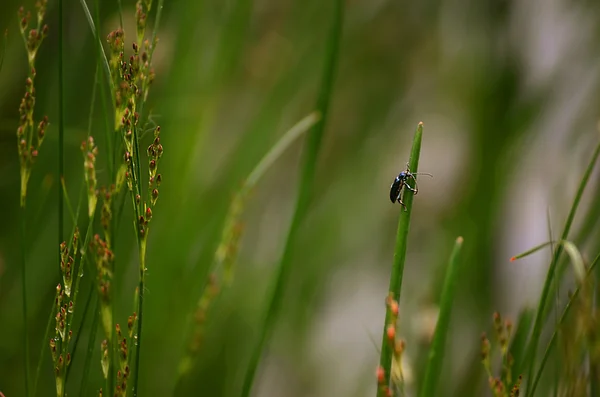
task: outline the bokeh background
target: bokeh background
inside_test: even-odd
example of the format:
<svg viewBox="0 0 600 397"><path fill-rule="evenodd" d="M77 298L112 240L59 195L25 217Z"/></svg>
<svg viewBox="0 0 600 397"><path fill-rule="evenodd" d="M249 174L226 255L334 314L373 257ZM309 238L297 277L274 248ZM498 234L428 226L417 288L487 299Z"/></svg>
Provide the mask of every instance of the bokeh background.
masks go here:
<svg viewBox="0 0 600 397"><path fill-rule="evenodd" d="M486 378L479 362L479 334L491 327L491 316L495 309L514 319L522 308L536 305L550 254L545 252L512 264L508 258L548 239L547 210L555 234L559 233L580 179L599 136L597 128L600 79L600 3L592 1L534 0L525 2L505 0L348 0L334 90L314 187L315 197L294 246L293 268L280 319L263 358L254 391L256 396L369 396L375 393L375 371L400 206L391 204L387 195L393 178L405 167L417 122L425 122L420 170L434 174L434 178L421 178L414 204L400 314L400 331L407 344L406 374L409 392L419 383L445 268L455 237L464 236L463 263L439 396L485 395ZM141 374L142 396L173 395L177 369L186 345L185 324L199 294L195 288L211 262L231 199L245 176L283 133L315 106L334 2L315 0L166 0L154 62L156 77L148 102L166 150L160 167L164 178L149 240L147 287ZM179 395L237 396L265 303L267 289L281 254L294 203L302 143L298 142L268 171L249 202L243 216L245 228L234 282L212 312L201 357ZM18 30L17 7L33 8L32 0L1 0L0 29L9 33L0 82L0 388L7 397L24 395L19 237L19 167L16 144L19 105L26 75L26 54ZM31 178L28 205L28 275L31 360L36 364L56 284L57 178L57 1L50 0L48 12L49 36L41 46L37 66L37 115L48 114L51 125ZM65 177L71 200L75 203L83 175L79 145L86 135L96 61L94 40L79 2L65 2ZM124 323L133 306L132 299L137 277L137 256L129 212L125 211L116 251L119 269L117 322ZM585 256L595 255L599 249L596 216L576 217L576 241ZM101 37L119 26L117 1L101 1ZM39 395L54 395L50 359L46 351ZM129 38L134 38L134 1L123 0L123 23ZM104 124L97 99L92 131L102 153ZM98 341L90 377L90 393L101 385ZM595 173L583 208L600 208ZM98 164L99 184L106 183L105 165ZM76 386L81 373L74 361L73 379Z"/></svg>

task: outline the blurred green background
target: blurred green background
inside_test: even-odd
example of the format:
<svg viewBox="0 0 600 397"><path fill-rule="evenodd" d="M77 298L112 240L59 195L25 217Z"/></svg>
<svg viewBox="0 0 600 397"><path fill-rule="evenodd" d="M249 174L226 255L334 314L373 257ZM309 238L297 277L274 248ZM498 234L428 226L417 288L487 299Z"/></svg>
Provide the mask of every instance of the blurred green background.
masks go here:
<svg viewBox="0 0 600 397"><path fill-rule="evenodd" d="M259 370L254 396L372 396L375 392L375 371L382 324L400 206L389 203L389 185L406 164L414 130L419 120L425 123L419 170L434 174L434 178L421 178L414 204L400 314L400 332L407 342L406 374L409 392L420 379L443 273L455 237L464 236L463 264L439 396L484 395L486 380L479 362L479 334L489 328L495 309L515 319L519 309L536 305L549 256L542 253L513 264L508 258L547 239L546 211L549 206L553 230L558 234L598 136L600 3L590 1L348 0L334 91L317 170L315 196L294 246L293 269L278 323ZM287 129L314 109L334 2L315 0L166 0L154 62L156 76L147 107L161 126L163 183L150 234L140 395L149 396L173 395L178 365L187 344L185 324L199 296L198 285L211 263L231 198L251 169ZM266 291L281 253L292 211L302 144L298 142L271 168L248 203L243 216L245 227L235 279L212 313L200 359L179 395L237 396L265 303ZM19 235L19 166L16 144L18 109L26 75L26 54L19 34L17 12L20 5L33 10L33 1L1 0L0 30L8 29L8 41L0 81L0 389L7 397L24 396ZM51 30L37 57L37 119L47 113L51 124L30 181L28 204L28 280L31 362L36 364L57 281L57 48L57 1L49 0L47 22ZM76 203L83 176L80 143L85 139L96 63L95 43L79 1L65 1L65 178L71 201ZM125 323L133 307L132 299L137 280L137 254L127 204L116 246L118 302L115 322ZM106 184L104 124L97 99L92 131L99 146L98 180ZM119 26L117 1L101 1L101 38ZM54 395L50 358L46 351L38 395ZM596 227L576 240L585 256L595 255L599 247ZM91 396L102 385L98 339L88 387ZM123 0L123 23L129 42L134 38L134 1ZM75 395L82 372L75 357L69 395ZM583 203L591 209L600 197L594 185ZM86 345L90 327L86 327L80 343Z"/></svg>

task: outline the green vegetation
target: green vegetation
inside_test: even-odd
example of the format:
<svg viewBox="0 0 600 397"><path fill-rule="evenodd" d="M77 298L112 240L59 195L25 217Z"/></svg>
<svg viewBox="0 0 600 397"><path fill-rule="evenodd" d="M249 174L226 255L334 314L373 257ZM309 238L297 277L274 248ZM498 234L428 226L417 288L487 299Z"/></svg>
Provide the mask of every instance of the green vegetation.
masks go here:
<svg viewBox="0 0 600 397"><path fill-rule="evenodd" d="M567 29L574 15L531 14L527 6L491 1L472 8L465 2L297 1L29 0L5 0L0 17L0 154L2 222L0 243L0 396L365 396L584 396L600 394L600 209L598 109L600 87L585 76L594 74L600 6L580 3L571 7L590 16L589 29L578 29L548 56L549 47L536 41L533 26L545 38ZM389 202L389 185L402 170L433 174L434 178L411 178L401 190L403 205Z"/></svg>

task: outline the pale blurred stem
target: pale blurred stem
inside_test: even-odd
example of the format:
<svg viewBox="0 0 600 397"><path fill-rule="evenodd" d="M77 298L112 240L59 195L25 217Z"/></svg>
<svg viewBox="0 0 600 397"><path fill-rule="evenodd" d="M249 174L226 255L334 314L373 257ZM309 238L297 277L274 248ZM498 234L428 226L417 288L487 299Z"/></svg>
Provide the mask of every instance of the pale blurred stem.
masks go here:
<svg viewBox="0 0 600 397"><path fill-rule="evenodd" d="M280 312L284 297L285 287L289 277L294 253L292 249L301 225L308 211L312 196L312 192L317 162L328 114L337 64L342 33L344 6L344 0L335 0L333 4L332 22L328 36L328 44L325 56L319 93L316 104L316 109L320 114L322 118L311 130L305 140L305 149L295 208L285 242L282 256L275 272L274 279L267 296L266 310L263 315L259 328L257 341L253 344L249 361L242 386L241 397L248 397L251 392L256 372L262 356L264 348L271 334Z"/></svg>

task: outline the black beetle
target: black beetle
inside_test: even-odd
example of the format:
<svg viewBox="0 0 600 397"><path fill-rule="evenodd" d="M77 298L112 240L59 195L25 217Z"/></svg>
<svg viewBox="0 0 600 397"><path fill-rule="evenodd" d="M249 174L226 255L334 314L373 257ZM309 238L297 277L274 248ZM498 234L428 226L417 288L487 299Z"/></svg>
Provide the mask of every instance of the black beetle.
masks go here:
<svg viewBox="0 0 600 397"><path fill-rule="evenodd" d="M405 171L400 172L393 182L390 188L390 199L392 203L395 203L396 201L403 206L405 211L407 211L406 206L402 200L403 188L405 187L411 191L416 195L418 192L418 188L415 176L419 174L428 175L433 177L433 175L428 173L411 173L409 168L409 164L407 163L407 167ZM414 188L408 184L409 179L412 179L414 182Z"/></svg>

